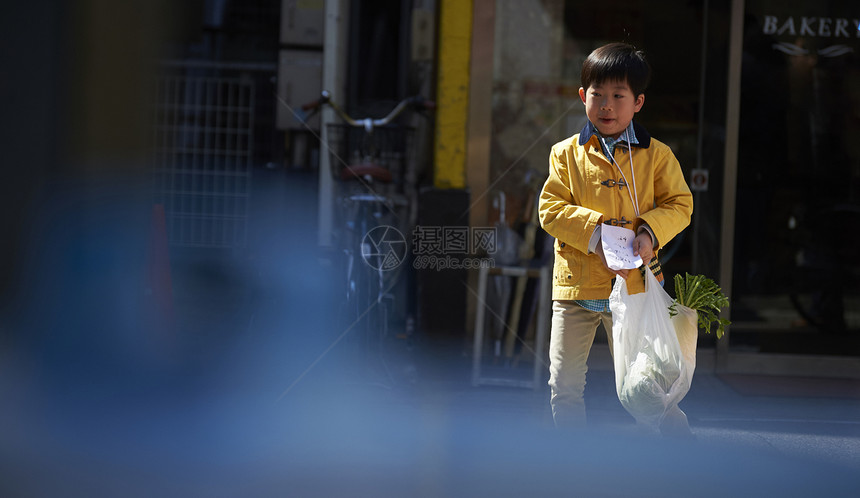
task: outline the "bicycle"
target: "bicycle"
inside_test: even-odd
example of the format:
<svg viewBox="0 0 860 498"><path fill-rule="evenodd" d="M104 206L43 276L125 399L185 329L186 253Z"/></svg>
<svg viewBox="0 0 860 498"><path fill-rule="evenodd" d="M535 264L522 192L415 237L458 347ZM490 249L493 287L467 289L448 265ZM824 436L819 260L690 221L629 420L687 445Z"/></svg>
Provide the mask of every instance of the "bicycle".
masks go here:
<svg viewBox="0 0 860 498"><path fill-rule="evenodd" d="M340 220L335 225L344 227L336 242L344 266L345 292L341 295L342 316L364 359L370 352L378 356L383 376L390 385L396 380L386 361L385 349L395 312L403 314L403 332L400 337L411 340L411 319L405 309L406 304L393 289L398 285L404 285L403 272L408 266L408 236L414 223L417 205L417 198L414 172L409 170L413 163L411 155L414 129L394 123L396 119L408 110L419 112L433 108L434 103L421 97L404 98L383 118L354 118L332 99L329 92L323 91L320 98L302 107L303 112L315 113L324 105L331 107L343 122L328 124L326 144L331 160L331 173L336 181Z"/></svg>

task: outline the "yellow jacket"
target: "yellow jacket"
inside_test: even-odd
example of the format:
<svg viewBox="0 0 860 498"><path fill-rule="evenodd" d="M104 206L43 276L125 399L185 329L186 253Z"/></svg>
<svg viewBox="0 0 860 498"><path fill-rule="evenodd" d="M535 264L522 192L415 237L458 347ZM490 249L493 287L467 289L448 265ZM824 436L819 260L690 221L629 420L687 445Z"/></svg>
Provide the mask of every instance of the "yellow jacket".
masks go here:
<svg viewBox="0 0 860 498"><path fill-rule="evenodd" d="M549 160L549 175L540 194L539 216L542 227L556 239L552 299L559 300L604 299L609 297L614 274L607 269L596 254L588 254L588 245L593 232L600 223L620 224L635 231L645 222L651 228L657 241L656 249L666 244L689 224L693 207L692 197L677 159L668 146L650 137L645 129L634 122L634 132L639 143L632 146L633 173L627 146L619 144L615 151L616 168L603 153L601 143L592 124L588 122L581 133L553 145ZM630 293L644 292L644 282L634 270L627 279ZM629 183L635 184L640 216L636 216L627 186L620 185L625 177Z"/></svg>

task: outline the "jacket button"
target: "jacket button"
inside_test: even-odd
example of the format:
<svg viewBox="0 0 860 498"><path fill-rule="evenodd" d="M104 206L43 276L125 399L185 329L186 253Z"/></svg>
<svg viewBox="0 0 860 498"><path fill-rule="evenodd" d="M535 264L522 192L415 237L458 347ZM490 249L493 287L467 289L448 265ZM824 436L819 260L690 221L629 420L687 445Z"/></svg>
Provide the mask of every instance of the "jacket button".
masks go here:
<svg viewBox="0 0 860 498"><path fill-rule="evenodd" d="M570 279L572 278L572 275L567 275L567 278Z"/></svg>
<svg viewBox="0 0 860 498"><path fill-rule="evenodd" d="M563 242L561 242L560 245L561 248L564 248L565 247L565 243Z"/></svg>

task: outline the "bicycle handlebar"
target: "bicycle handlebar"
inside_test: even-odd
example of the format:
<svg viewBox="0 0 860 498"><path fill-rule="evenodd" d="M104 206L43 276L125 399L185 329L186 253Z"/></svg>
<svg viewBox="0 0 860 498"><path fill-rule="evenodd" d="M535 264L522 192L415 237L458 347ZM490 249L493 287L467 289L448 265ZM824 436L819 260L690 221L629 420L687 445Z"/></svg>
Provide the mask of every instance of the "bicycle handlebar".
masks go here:
<svg viewBox="0 0 860 498"><path fill-rule="evenodd" d="M367 129L388 124L401 114L409 107L419 110L429 110L435 108L435 102L420 96L409 97L400 101L394 109L387 115L381 119L363 118L357 119L352 117L343 110L336 102L332 100L330 92L323 90L319 99L306 104L301 107L303 111L311 111L311 115L324 105L329 105L348 125L356 127L363 127Z"/></svg>

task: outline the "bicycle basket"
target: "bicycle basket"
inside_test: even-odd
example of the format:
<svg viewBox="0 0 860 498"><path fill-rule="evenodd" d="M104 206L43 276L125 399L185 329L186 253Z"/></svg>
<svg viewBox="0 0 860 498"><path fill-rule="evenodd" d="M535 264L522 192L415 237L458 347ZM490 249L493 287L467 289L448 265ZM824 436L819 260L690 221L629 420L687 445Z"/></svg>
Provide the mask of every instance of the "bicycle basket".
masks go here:
<svg viewBox="0 0 860 498"><path fill-rule="evenodd" d="M327 129L327 144L330 156L331 170L335 179L346 181L351 179L369 176L376 181L401 185L406 167L412 159L412 142L413 128L394 126L375 127L370 134L363 128L340 124L328 124Z"/></svg>

